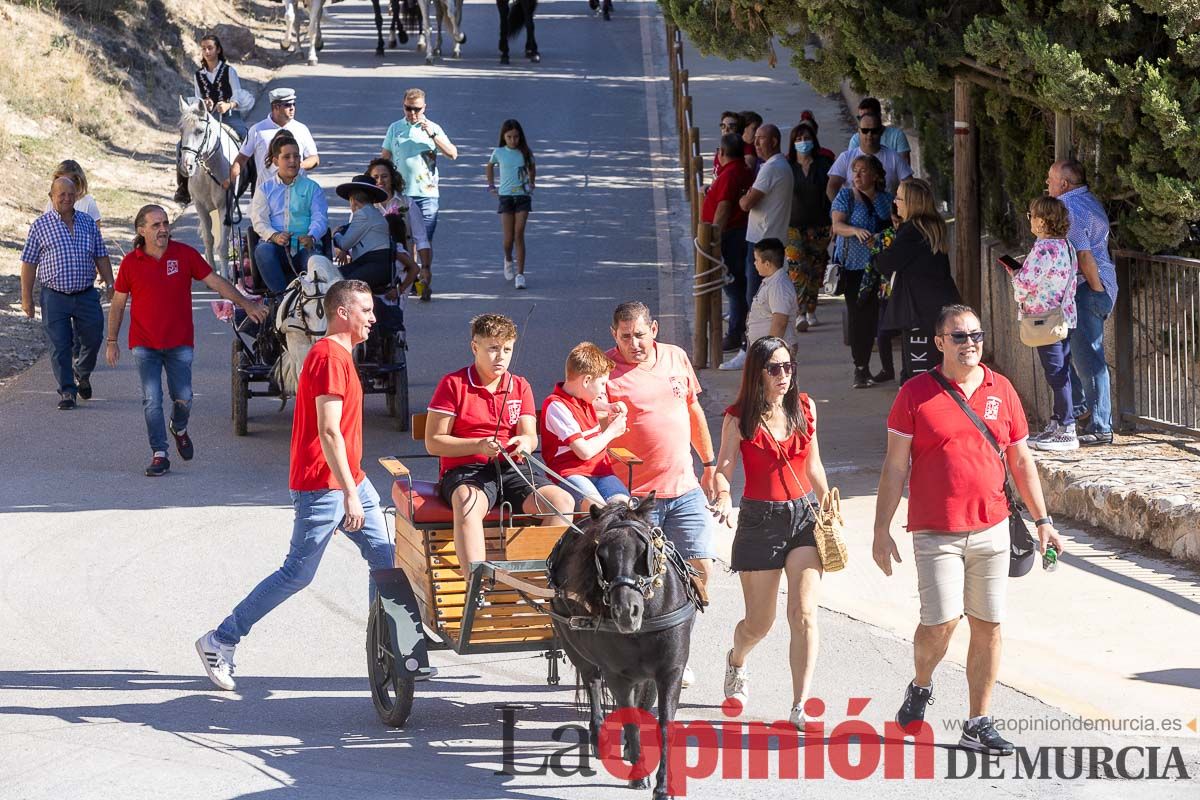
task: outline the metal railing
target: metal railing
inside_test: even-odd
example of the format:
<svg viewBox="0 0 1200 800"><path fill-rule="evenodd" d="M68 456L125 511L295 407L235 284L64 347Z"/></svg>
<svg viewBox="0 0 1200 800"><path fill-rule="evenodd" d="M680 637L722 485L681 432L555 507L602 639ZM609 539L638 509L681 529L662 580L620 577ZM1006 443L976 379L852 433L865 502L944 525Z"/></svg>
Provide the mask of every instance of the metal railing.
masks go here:
<svg viewBox="0 0 1200 800"><path fill-rule="evenodd" d="M1117 403L1122 422L1200 437L1200 260L1168 256L1154 256L1129 250L1115 253L1119 291L1115 315Z"/></svg>

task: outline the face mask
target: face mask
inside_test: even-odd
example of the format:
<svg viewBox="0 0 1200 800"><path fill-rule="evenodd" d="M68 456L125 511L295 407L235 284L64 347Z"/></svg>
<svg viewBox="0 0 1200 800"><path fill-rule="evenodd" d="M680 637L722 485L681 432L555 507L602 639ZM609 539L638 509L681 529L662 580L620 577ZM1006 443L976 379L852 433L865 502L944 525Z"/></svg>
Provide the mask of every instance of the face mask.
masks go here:
<svg viewBox="0 0 1200 800"><path fill-rule="evenodd" d="M811 153L814 148L814 142L810 140L803 140L795 142L795 149L797 153L806 155Z"/></svg>

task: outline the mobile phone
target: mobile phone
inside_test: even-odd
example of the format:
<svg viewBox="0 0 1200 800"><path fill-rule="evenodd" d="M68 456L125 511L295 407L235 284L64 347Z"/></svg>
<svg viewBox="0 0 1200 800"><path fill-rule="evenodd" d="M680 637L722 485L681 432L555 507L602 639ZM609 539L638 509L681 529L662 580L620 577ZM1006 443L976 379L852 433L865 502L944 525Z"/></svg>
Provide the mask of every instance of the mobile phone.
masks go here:
<svg viewBox="0 0 1200 800"><path fill-rule="evenodd" d="M1003 266L1011 272L1019 271L1022 267L1021 263L1009 255L1002 255L997 259L997 263Z"/></svg>

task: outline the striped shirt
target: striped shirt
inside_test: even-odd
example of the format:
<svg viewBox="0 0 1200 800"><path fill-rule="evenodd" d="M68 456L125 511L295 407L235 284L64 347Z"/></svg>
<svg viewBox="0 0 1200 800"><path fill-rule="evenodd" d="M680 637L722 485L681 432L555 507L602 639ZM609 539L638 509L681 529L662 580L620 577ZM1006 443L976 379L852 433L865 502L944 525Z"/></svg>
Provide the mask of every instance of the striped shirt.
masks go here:
<svg viewBox="0 0 1200 800"><path fill-rule="evenodd" d="M1058 199L1067 206L1070 223L1067 239L1077 252L1089 251L1096 263L1100 279L1109 297L1115 302L1117 291L1115 266L1109 254L1108 241L1110 229L1108 217L1100 201L1084 186L1060 195ZM1083 283L1084 279L1081 272L1078 278L1079 283Z"/></svg>
<svg viewBox="0 0 1200 800"><path fill-rule="evenodd" d="M37 282L46 287L62 293L74 294L86 290L94 284L96 276L96 259L109 257L97 224L88 214L75 212L73 227L69 229L57 212L52 209L36 219L31 225L28 238L20 257L21 262L35 265Z"/></svg>

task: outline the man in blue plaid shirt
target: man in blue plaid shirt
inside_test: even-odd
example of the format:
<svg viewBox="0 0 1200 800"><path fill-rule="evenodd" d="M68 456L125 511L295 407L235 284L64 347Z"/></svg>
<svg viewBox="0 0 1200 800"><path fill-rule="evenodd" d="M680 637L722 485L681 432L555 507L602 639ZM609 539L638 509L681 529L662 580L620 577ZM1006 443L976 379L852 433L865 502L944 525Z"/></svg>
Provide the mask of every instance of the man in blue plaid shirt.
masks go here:
<svg viewBox="0 0 1200 800"><path fill-rule="evenodd" d="M96 363L103 334L103 316L95 281L97 269L105 284L106 296L111 297L114 280L110 261L96 222L89 215L74 210L77 189L73 181L64 177L53 182L50 193L52 208L33 222L21 258L22 309L31 320L35 315L33 296L35 281L40 287L43 322L52 350L52 365L60 394L59 411L75 408L76 396L85 400L93 396L89 377Z"/></svg>

